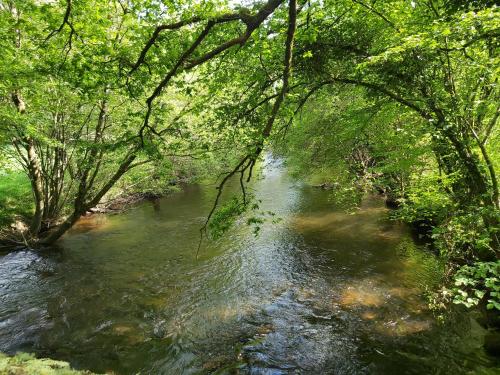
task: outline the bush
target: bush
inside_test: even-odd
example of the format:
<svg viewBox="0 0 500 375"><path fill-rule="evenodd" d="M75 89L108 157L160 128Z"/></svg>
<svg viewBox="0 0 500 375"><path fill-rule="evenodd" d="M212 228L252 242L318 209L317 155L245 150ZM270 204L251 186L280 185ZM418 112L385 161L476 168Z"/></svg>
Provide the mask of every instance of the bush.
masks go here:
<svg viewBox="0 0 500 375"><path fill-rule="evenodd" d="M467 307L477 306L482 302L486 302L486 308L490 310L495 309L500 311L500 261L494 262L477 262L472 265L466 265L461 267L456 273L454 277L454 287L452 291L453 296L453 303L465 305Z"/></svg>
<svg viewBox="0 0 500 375"><path fill-rule="evenodd" d="M449 212L453 210L453 204L445 190L446 182L444 182L440 176L434 175L417 178L408 189L406 196L398 201L401 205L399 210L395 212L395 217L408 223L425 222L432 226L437 225L445 221Z"/></svg>
<svg viewBox="0 0 500 375"><path fill-rule="evenodd" d="M448 218L433 229L432 236L436 247L442 255L446 256L450 259L459 262L481 259L486 259L494 256L494 251L491 247L491 236L488 229L484 224L483 217L481 210L477 208L470 208L467 210L457 210Z"/></svg>

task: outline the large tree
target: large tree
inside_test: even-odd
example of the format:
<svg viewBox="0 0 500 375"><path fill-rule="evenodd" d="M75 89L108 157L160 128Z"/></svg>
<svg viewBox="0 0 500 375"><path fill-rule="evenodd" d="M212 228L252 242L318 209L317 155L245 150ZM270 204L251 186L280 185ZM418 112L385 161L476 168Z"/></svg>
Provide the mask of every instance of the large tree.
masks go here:
<svg viewBox="0 0 500 375"><path fill-rule="evenodd" d="M192 148L206 149L209 137L228 144L234 142L235 164L219 181L219 194L232 176L238 176L246 205L245 186L268 139L282 137L308 101L333 87L358 87L379 100L386 100L415 115L432 139L432 149L439 166L446 175L457 176L451 189L452 198L462 205L482 207L482 220L490 230L492 243L498 249L498 181L489 143L499 116L497 79L499 20L497 8L481 0L470 4L434 0L382 2L363 0L319 1L303 2L272 0L247 7L234 7L218 2L204 2L187 7L180 1L62 1L58 3L34 1L5 1L1 3L2 46L6 52L1 64L3 130L30 178L35 204L31 235L46 242L54 242L87 210L96 204L129 169L155 158L174 144L178 135ZM219 202L220 193L214 203L214 211ZM62 212L69 203L71 210Z"/></svg>
<svg viewBox="0 0 500 375"><path fill-rule="evenodd" d="M273 14L283 1L273 0L247 8L231 9L227 6L210 2L187 8L175 2L170 3L142 1L75 2L69 0L59 3L32 1L6 1L1 3L2 46L6 51L0 67L2 75L2 134L12 142L9 151L19 160L31 182L35 210L28 234L33 242L52 243L68 230L85 212L95 206L127 171L153 159L173 145L179 145L171 139L185 136L178 127L186 115L202 116L206 111L196 99L179 110L179 97L190 98L192 89L215 90L219 84L211 78L211 66L248 45L255 31ZM264 137L268 136L287 89L296 11L295 1L290 3L284 17L289 25L283 56L285 61L280 92L262 132ZM259 150L243 151L245 168L253 167L263 145L261 140L254 142ZM184 143L203 149L206 144L200 136L190 131L191 140Z"/></svg>
<svg viewBox="0 0 500 375"><path fill-rule="evenodd" d="M330 1L312 4L299 51L311 58L303 60L300 69L300 78L307 88L298 103L298 109L319 90L329 90L329 87L360 88L373 97L399 105L401 111L413 114L431 139L431 144L439 169L454 181L449 190L450 198L465 210L479 208L483 222L490 234L492 248L498 258L500 244L498 236L499 216L499 193L497 173L492 155L496 150L489 142L498 122L500 93L498 83L500 16L498 8L487 2L476 2L459 4L445 1L402 1L376 2L352 0L348 1ZM406 126L416 126L411 120ZM482 256L490 257L491 253Z"/></svg>

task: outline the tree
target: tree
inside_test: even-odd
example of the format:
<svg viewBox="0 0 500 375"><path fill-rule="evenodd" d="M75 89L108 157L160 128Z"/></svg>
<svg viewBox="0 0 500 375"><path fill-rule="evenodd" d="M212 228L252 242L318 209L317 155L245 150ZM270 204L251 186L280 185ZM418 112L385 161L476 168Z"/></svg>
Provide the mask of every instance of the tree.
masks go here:
<svg viewBox="0 0 500 375"><path fill-rule="evenodd" d="M358 86L374 97L388 100L401 106L401 111L409 111L417 115L432 139L432 148L440 170L447 176L456 176L449 192L451 199L462 207L481 207L482 219L491 236L491 244L498 258L500 245L497 232L499 223L499 193L497 176L488 143L499 117L498 54L499 12L496 7L477 3L475 8L457 10L446 2L432 1L373 3L355 0L343 2L328 2L312 6L307 39L297 50L311 57L301 65L301 79L310 87L303 99L308 100L311 93L330 85Z"/></svg>
<svg viewBox="0 0 500 375"><path fill-rule="evenodd" d="M452 200L465 207L481 207L483 224L488 228L493 246L498 249L498 221L499 189L490 141L499 116L497 75L499 22L498 9L485 1L472 2L470 10L463 4L432 0L409 2L398 0L380 3L357 0L299 2L278 0L235 8L216 2L205 2L185 8L181 3L137 0L130 2L111 0L104 3L64 1L58 3L5 1L0 5L2 45L6 52L1 64L3 105L1 111L4 128L1 137L11 139L11 152L19 158L31 180L35 206L31 235L49 244L61 236L85 211L96 205L120 178L132 168L168 154L207 152L218 144L233 148L234 166L220 178L219 191L206 223L216 210L223 187L232 177L239 177L244 205L248 203L245 186L266 143L287 135L296 118L311 100L327 101L340 88L357 87L355 98L382 106L389 122L394 120L393 111L400 111L411 126L418 126L432 151L439 170L446 176L458 176L447 189ZM347 168L368 173L374 161L385 166L387 174L395 157L380 156L389 144L375 134L363 140L354 121L366 121L353 112L353 119L341 141L352 150ZM412 174L392 171L391 179L403 187ZM382 134L397 139L392 130Z"/></svg>
<svg viewBox="0 0 500 375"><path fill-rule="evenodd" d="M7 78L3 83L2 121L6 126L5 133L12 143L11 151L19 160L31 180L35 209L29 232L33 240L42 243L52 243L68 230L86 211L95 206L120 178L128 171L159 156L159 151L172 144L172 128L186 112L165 108L168 103L160 94L168 92L171 104L177 97L187 73L237 47L244 46L254 32L281 4L282 0L270 0L253 11L243 8L235 12L211 3L181 13L176 3L166 5L139 1L129 4L113 1L98 4L92 1L75 3L69 0L59 5L35 1L25 2L8 1L1 4L2 39L7 52L1 66L2 75ZM225 35L237 34L219 43L219 24ZM156 24L151 36L144 41L145 30L150 31L152 24ZM175 48L152 48L158 41ZM238 28L241 24L246 28L242 33ZM199 70L200 77L208 72ZM165 37L163 31L173 31ZM175 17L182 20L170 23Z"/></svg>

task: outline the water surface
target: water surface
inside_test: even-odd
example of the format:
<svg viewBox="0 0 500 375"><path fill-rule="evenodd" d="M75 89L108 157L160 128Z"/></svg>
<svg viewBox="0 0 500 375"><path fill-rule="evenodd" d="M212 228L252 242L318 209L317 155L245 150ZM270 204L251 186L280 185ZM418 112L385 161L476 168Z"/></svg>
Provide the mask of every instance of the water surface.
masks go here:
<svg viewBox="0 0 500 375"><path fill-rule="evenodd" d="M271 161L253 187L263 210L274 212L279 220L268 220L257 237L242 219L228 235L217 241L205 243L196 259L199 230L213 201L213 187L193 186L158 201L144 203L120 215L96 215L85 218L60 242L59 249L42 254L29 251L13 252L0 256L0 350L11 354L17 351L34 352L39 356L67 360L76 368L121 374L192 374L215 373L268 374L473 374L499 366L480 348L484 332L468 314L457 314L441 324L427 308L424 291L439 282L441 266L432 254L416 246L404 226L389 221L382 200L368 196L357 211L348 213L331 203L327 192L293 181L278 163Z"/></svg>

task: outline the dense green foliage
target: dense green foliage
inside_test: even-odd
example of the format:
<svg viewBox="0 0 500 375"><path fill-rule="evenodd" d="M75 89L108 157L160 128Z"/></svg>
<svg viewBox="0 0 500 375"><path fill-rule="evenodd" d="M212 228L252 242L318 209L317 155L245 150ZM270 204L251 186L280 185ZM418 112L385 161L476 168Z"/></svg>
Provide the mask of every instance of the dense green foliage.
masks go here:
<svg viewBox="0 0 500 375"><path fill-rule="evenodd" d="M463 304L469 307L479 304L482 300L486 301L486 305L487 309L495 309L500 310L500 283L499 274L500 276L499 264L494 262L479 262L472 266L464 266L455 274L455 297L453 302L459 304Z"/></svg>
<svg viewBox="0 0 500 375"><path fill-rule="evenodd" d="M472 272L477 292L490 308L497 307L495 291L488 288L500 277L497 266L490 267L488 273L471 271L484 269L483 264L498 264L499 238L499 196L496 170L500 161L499 133L496 125L499 114L499 90L498 83L500 14L496 5L477 2L456 7L444 2L402 2L394 1L376 4L354 1L325 4L323 10L335 8L338 18L333 22L326 17L311 18L313 36L304 54L309 56L303 73L313 94L307 100L295 120L279 150L289 157L290 164L300 173L316 178L320 176L333 186L333 199L353 198L352 187L375 189L385 194L390 204L399 208L393 215L414 225L419 233L432 238L434 247L449 261L451 271L459 269L457 276ZM466 290L456 285L454 302L471 306ZM484 259L498 263L483 263Z"/></svg>
<svg viewBox="0 0 500 375"><path fill-rule="evenodd" d="M207 176L219 183L218 192L204 228L218 238L239 215L256 205L245 189L255 173L254 168L267 145L285 156L292 172L332 186L334 198L355 204L368 188L385 194L389 203L399 208L395 216L416 226L421 234L427 234L453 271L463 266L458 276L498 261L500 255L498 166L500 162L500 135L497 124L500 113L499 65L500 10L492 1L404 0L377 1L363 0L295 1L271 0L242 6L222 1L191 2L154 0L22 1L0 0L0 42L3 52L0 61L0 142L2 165L20 165L31 183L33 204L18 207L18 215L28 216L27 206L34 207L26 236L33 244L52 244L85 213L104 200L131 192L165 193L171 182ZM493 265L486 274L474 271L476 294L496 308L491 281L499 271ZM236 180L243 195L221 206L222 193L227 182ZM258 216L248 219L257 229L265 220ZM2 215L12 218L12 209L3 202ZM24 195L23 189L5 195ZM8 181L0 185L10 190Z"/></svg>

